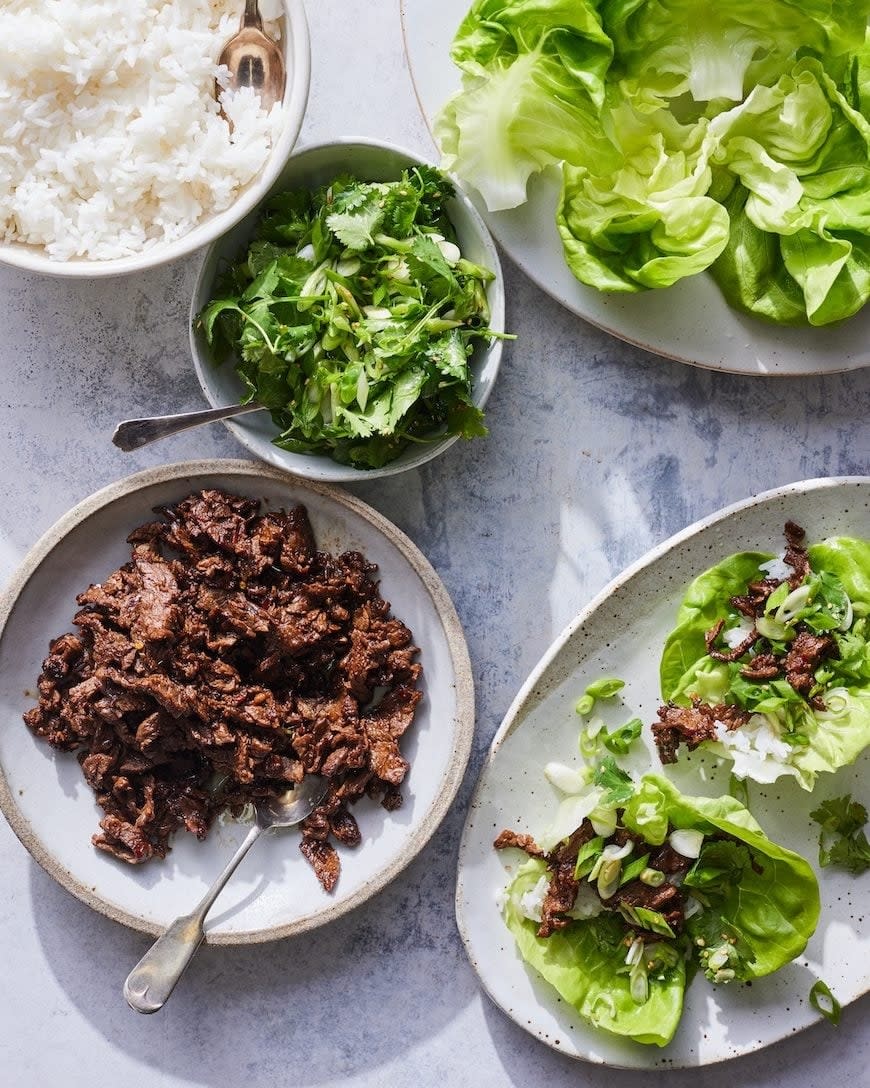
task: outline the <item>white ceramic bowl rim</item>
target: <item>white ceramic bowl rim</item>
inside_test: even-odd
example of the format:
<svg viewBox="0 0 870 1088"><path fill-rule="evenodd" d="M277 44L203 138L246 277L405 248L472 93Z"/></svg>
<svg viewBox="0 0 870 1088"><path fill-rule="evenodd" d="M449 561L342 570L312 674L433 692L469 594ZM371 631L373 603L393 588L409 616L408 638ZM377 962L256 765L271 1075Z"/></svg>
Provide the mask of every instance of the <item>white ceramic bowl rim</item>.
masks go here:
<svg viewBox="0 0 870 1088"><path fill-rule="evenodd" d="M41 247L19 243L0 245L0 262L26 270L66 278L99 278L129 274L160 266L191 254L223 234L248 213L271 187L293 149L303 121L310 86L310 38L303 0L282 0L284 7L284 38L287 44L286 64L289 77L283 103L283 125L261 175L244 189L231 206L216 215L207 218L192 230L172 243L155 245L139 254L103 261L80 259L52 261Z"/></svg>

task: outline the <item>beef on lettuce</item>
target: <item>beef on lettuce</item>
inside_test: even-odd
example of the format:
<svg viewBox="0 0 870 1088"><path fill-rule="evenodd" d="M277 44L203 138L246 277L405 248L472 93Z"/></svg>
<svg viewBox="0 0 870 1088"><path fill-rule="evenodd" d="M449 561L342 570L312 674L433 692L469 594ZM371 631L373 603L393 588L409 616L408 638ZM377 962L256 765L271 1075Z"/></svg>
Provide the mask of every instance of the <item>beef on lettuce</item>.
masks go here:
<svg viewBox="0 0 870 1088"><path fill-rule="evenodd" d="M820 916L818 884L810 867L801 857L773 843L743 805L732 797L708 798L683 796L666 778L650 773L634 784L609 756L589 784L564 797L552 827L536 841L526 834L504 831L494 843L498 848L517 847L529 854L504 891L503 916L524 961L546 980L577 1013L594 1026L642 1043L667 1046L680 1021L687 982L698 969L713 983L756 979L777 970L802 952Z"/></svg>
<svg viewBox="0 0 870 1088"><path fill-rule="evenodd" d="M854 761L870 741L870 541L844 537L832 538L805 548L803 529L788 522L784 557L758 552L737 552L697 577L688 588L660 660L660 684L664 701L653 731L664 763L676 761L681 744L692 749L704 744L733 761L734 775L766 783L792 775L804 789L811 790L819 773L833 771Z"/></svg>

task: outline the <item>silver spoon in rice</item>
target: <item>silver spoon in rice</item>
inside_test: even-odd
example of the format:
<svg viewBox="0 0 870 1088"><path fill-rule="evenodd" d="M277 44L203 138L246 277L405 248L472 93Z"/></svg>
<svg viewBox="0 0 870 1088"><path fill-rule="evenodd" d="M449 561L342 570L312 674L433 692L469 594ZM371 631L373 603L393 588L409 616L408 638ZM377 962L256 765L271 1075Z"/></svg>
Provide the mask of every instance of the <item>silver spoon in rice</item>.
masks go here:
<svg viewBox="0 0 870 1088"><path fill-rule="evenodd" d="M228 89L237 90L242 87L250 87L259 94L263 108L267 111L283 98L286 78L282 51L275 41L264 32L262 18L257 0L246 0L239 31L226 43L217 62L229 70ZM216 83L216 96L219 100L222 87Z"/></svg>
<svg viewBox="0 0 870 1088"><path fill-rule="evenodd" d="M190 914L178 918L151 947L129 974L123 988L124 997L132 1009L141 1013L154 1013L163 1006L204 938L204 920L215 900L239 864L261 833L272 828L287 828L300 823L316 808L325 795L328 784L324 778L310 774L301 783L281 796L262 800L255 806L256 821L235 854L198 905Z"/></svg>

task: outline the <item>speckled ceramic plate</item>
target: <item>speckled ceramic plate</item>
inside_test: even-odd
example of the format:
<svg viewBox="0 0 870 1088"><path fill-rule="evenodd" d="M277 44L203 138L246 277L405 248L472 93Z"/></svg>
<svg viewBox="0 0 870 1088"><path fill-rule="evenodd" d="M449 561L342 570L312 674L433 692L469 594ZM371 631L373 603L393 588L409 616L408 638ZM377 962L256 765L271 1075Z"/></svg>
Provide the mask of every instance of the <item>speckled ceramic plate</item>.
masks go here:
<svg viewBox="0 0 870 1088"><path fill-rule="evenodd" d="M668 289L628 295L601 292L577 282L566 266L554 218L561 184L558 171L541 176L530 186L528 203L518 209L490 214L477 196L472 198L498 241L528 276L557 301L586 320L621 339L680 361L726 372L780 376L838 372L870 365L870 306L843 324L822 329L794 329L771 325L730 309L709 274L687 278ZM399 0L407 54L421 110L430 124L449 96L460 87L460 73L449 58L452 39L470 5L470 0Z"/></svg>
<svg viewBox="0 0 870 1088"><path fill-rule="evenodd" d="M275 508L305 503L321 551L359 550L378 567L382 595L412 631L422 653L424 699L401 747L412 765L403 787L404 805L392 814L365 798L354 807L363 843L353 850L338 846L343 870L334 893L326 895L298 849L298 832L291 830L264 837L246 858L213 909L207 924L207 939L214 943L254 942L290 935L328 922L369 898L401 871L430 838L453 799L467 763L474 723L473 687L464 635L445 588L425 558L403 533L360 500L322 485L308 484L262 464L223 460L171 465L140 473L110 486L79 503L38 541L0 601L0 806L21 841L56 880L93 908L127 925L154 934L194 906L244 837L247 825L217 822L203 843L186 833L178 834L168 858L135 868L114 860L90 845L101 814L72 754L57 753L32 735L21 720L23 712L35 703L32 693L50 639L72 628L76 595L130 558L126 534L152 517L154 507L173 502L202 487L217 487L256 498Z"/></svg>
<svg viewBox="0 0 870 1088"><path fill-rule="evenodd" d="M587 1026L534 971L524 965L499 914L496 898L518 858L492 848L493 839L505 826L534 834L549 825L558 797L542 775L548 760L576 761L579 723L573 704L589 682L605 674L626 679L622 703L604 710L609 729L635 715L650 723L658 706L658 662L685 586L696 575L730 553L748 548L781 552L783 523L790 518L804 527L811 542L833 534L870 536L870 479L846 478L802 482L759 496L705 519L664 543L612 582L559 637L519 692L495 738L475 792L461 843L456 906L458 923L471 961L492 999L522 1027L565 1054L603 1064L644 1068L706 1065L758 1049L812 1024L819 1016L807 1003L815 979L822 978L844 1005L870 989L870 934L866 882L829 869L821 872L822 920L803 957L772 976L744 985L714 987L698 977L688 989L682 1022L672 1043L665 1049L628 1042ZM765 787L750 783L750 808L771 838L816 862L818 835L808 812L822 800L849 792L870 799L870 753L865 752L855 765L820 779L812 796L789 780ZM666 772L685 793L713 796L727 791L729 765L718 769L716 757L698 755ZM623 763L639 774L659 764L651 744Z"/></svg>

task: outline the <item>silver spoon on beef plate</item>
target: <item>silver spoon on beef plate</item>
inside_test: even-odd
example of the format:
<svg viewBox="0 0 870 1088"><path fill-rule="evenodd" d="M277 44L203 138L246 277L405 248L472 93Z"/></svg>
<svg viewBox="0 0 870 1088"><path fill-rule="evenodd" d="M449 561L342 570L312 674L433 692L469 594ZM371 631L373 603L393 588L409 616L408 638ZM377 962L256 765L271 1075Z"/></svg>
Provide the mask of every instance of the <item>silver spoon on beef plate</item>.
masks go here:
<svg viewBox="0 0 870 1088"><path fill-rule="evenodd" d="M129 974L122 989L129 1006L140 1013L153 1013L162 1008L204 938L204 921L215 900L250 848L263 832L273 828L286 828L298 824L308 816L324 798L329 783L322 777L309 774L299 785L280 796L262 800L256 804L256 821L235 854L195 909L189 914L176 919L151 947Z"/></svg>

